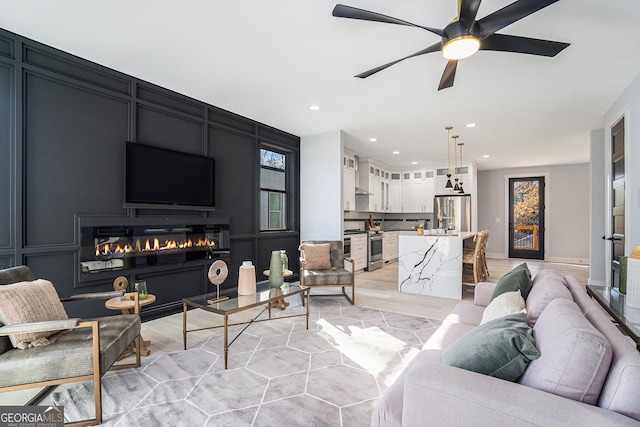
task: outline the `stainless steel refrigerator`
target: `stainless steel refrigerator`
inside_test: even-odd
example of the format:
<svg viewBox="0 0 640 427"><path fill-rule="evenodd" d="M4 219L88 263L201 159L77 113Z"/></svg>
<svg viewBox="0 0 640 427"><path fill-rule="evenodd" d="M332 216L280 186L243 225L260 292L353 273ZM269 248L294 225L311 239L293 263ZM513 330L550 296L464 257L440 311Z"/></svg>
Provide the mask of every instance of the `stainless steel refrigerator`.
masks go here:
<svg viewBox="0 0 640 427"><path fill-rule="evenodd" d="M463 232L467 232L471 231L471 195L451 194L453 195L436 195L434 198L434 228L441 228L447 230L457 230Z"/></svg>

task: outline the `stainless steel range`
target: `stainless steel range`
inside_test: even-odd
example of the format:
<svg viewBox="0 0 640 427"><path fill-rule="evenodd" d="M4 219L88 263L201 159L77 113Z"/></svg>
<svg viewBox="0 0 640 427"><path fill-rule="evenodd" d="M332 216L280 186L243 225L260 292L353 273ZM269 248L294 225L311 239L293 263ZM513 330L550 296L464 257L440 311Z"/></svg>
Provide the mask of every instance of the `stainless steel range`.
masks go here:
<svg viewBox="0 0 640 427"><path fill-rule="evenodd" d="M384 263L383 254L383 231L373 230L369 230L368 233L367 258L367 271L372 271L382 267Z"/></svg>

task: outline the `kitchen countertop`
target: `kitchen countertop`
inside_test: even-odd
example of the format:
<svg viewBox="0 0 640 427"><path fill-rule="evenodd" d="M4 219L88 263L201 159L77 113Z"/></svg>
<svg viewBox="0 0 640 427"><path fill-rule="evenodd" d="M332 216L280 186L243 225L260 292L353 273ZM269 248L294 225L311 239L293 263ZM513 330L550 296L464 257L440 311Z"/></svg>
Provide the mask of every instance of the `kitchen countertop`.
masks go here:
<svg viewBox="0 0 640 427"><path fill-rule="evenodd" d="M343 235L350 235L359 234L363 234L367 233L366 231L362 230L344 230L343 233Z"/></svg>
<svg viewBox="0 0 640 427"><path fill-rule="evenodd" d="M416 231L412 230L411 232L404 232L401 234L402 236L417 237L421 238L426 237L455 237L463 239L463 240L474 237L478 233L474 232L460 232L456 234L427 234L426 230L424 235L418 235Z"/></svg>

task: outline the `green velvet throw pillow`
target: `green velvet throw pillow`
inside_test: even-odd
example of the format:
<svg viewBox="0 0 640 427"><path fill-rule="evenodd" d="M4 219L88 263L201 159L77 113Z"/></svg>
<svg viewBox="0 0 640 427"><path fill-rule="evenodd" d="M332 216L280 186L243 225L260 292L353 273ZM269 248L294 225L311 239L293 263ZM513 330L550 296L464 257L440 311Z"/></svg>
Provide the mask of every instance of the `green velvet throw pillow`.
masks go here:
<svg viewBox="0 0 640 427"><path fill-rule="evenodd" d="M495 299L499 295L508 292L513 292L520 290L522 297L526 301L532 287L531 273L528 268L527 264L524 263L519 265L506 274L501 278L499 280L492 295L491 300Z"/></svg>
<svg viewBox="0 0 640 427"><path fill-rule="evenodd" d="M442 360L444 364L511 381L516 381L524 372L530 361L540 358L540 353L535 346L531 327L526 322L524 313L516 313L487 322L466 333L443 351Z"/></svg>

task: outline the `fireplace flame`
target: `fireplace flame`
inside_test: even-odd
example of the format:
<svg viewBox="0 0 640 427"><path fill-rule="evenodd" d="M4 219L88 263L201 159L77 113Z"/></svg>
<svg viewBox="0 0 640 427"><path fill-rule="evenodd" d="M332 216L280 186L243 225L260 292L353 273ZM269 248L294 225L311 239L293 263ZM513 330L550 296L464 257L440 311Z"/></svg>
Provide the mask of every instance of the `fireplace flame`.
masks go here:
<svg viewBox="0 0 640 427"><path fill-rule="evenodd" d="M166 240L161 243L159 238L154 238L152 242L148 239L143 242L138 238L133 245L129 244L116 244L106 243L96 245L95 252L96 256L106 256L121 255L139 252L155 252L171 250L197 248L210 248L215 246L215 243L206 237L194 240L188 239L179 241L172 239Z"/></svg>

